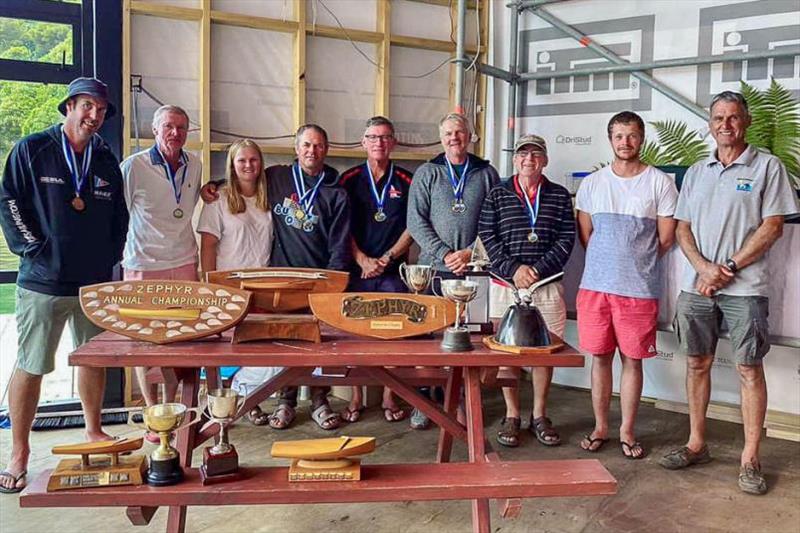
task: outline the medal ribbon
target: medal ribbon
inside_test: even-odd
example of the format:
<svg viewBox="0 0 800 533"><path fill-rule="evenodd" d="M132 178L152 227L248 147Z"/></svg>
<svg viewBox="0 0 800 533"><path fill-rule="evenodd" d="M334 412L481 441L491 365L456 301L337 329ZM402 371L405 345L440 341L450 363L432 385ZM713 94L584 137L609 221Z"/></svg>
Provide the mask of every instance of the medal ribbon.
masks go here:
<svg viewBox="0 0 800 533"><path fill-rule="evenodd" d="M467 174L469 169L469 161L467 158L461 178L456 179L457 174L453 166L447 158L445 157L449 178L452 186L455 199L457 203L462 203L463 194L466 183Z"/></svg>
<svg viewBox="0 0 800 533"><path fill-rule="evenodd" d="M526 191L520 186L520 188L525 203L529 218L532 232L533 232L536 221L538 217L540 201L540 197L541 181L537 187L534 206L532 205L529 197ZM517 176L517 182L519 185L519 179Z"/></svg>
<svg viewBox="0 0 800 533"><path fill-rule="evenodd" d="M176 202L179 207L182 195L182 188L185 181L188 165L188 158L185 153L186 152L181 151L180 162L182 163L180 185L178 185L176 180L177 172L173 172L170 165L160 150L158 150L164 164L166 175L172 186Z"/></svg>
<svg viewBox="0 0 800 533"><path fill-rule="evenodd" d="M391 163L388 172L388 177L379 196L378 193L376 184L368 162L367 161L366 166L369 178L371 191L379 212L382 212L384 207L386 194L392 181L393 175L393 163Z"/></svg>
<svg viewBox="0 0 800 533"><path fill-rule="evenodd" d="M80 197L80 193L86 178L89 174L93 151L92 139L91 138L85 150L80 175L78 172L76 155L68 141L62 126L61 130L62 136L62 149L71 175L76 197Z"/></svg>
<svg viewBox="0 0 800 533"><path fill-rule="evenodd" d="M294 184L294 186L298 196L298 203L306 215L310 215L313 209L313 205L324 177L324 167L317 177L317 181L312 189L306 190L299 163L292 165L292 173Z"/></svg>

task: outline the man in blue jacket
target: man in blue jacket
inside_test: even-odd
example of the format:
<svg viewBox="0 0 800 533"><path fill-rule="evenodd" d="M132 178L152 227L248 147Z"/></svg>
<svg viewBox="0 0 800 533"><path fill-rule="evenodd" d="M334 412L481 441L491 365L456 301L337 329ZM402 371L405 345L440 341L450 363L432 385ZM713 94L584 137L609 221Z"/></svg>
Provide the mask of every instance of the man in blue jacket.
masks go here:
<svg viewBox="0 0 800 533"><path fill-rule="evenodd" d="M14 146L6 163L0 188L0 224L9 249L21 258L17 282L16 317L18 332L18 361L9 388L9 406L12 423L12 449L9 464L0 474L0 492L9 493L22 491L30 453L29 434L37 408L43 375L54 370L56 348L65 323L69 321L75 346L81 345L100 332L82 313L77 293L81 286L110 280L113 267L121 258L128 223L118 159L97 133L105 119L114 115L116 108L108 101L107 86L95 78L78 78L69 85L68 95L57 107L66 118L64 122L24 138ZM78 371L78 388L86 422L86 441L100 441L112 438L102 430L100 414L105 384L105 369L80 367Z"/></svg>

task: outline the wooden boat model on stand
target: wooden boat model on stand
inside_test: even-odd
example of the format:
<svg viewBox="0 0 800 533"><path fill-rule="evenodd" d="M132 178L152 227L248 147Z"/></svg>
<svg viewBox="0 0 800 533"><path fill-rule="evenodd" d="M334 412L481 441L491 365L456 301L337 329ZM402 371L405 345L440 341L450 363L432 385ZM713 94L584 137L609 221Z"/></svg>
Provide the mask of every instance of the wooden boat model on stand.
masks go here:
<svg viewBox="0 0 800 533"><path fill-rule="evenodd" d="M281 339L320 342L321 338L318 320L312 314L302 313L309 308L309 295L315 293L341 293L346 289L349 278L348 272L305 268L269 267L207 272L207 282L252 292L252 306L249 314L234 330L233 343L237 343L255 340Z"/></svg>
<svg viewBox="0 0 800 533"><path fill-rule="evenodd" d="M377 440L373 437L356 437L343 436L335 438L330 438L274 442L270 454L275 458L289 458L293 460L289 470L289 481L360 481L360 459L353 456L371 453L375 448Z"/></svg>

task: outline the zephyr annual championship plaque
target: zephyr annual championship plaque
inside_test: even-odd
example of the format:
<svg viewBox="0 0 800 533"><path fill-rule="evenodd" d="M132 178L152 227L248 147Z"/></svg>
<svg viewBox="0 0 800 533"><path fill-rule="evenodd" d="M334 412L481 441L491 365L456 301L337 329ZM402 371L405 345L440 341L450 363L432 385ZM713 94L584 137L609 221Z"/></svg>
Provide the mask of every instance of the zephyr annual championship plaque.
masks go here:
<svg viewBox="0 0 800 533"><path fill-rule="evenodd" d="M248 291L225 286L196 282L172 281L148 281L112 282L87 286L80 288L80 301L83 312L98 327L136 339L162 344L194 339L222 332L232 327L242 320L247 313L251 297Z"/></svg>
<svg viewBox="0 0 800 533"><path fill-rule="evenodd" d="M329 325L354 334L383 339L401 338L434 332L450 325L454 322L456 314L455 304L439 297L401 293L376 293L365 293L309 294L309 302L315 316Z"/></svg>

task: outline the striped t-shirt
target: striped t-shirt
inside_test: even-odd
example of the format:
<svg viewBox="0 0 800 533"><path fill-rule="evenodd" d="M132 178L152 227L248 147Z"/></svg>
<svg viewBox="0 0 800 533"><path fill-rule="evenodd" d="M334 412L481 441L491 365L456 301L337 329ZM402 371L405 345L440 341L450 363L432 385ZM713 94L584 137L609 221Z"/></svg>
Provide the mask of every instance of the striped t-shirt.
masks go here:
<svg viewBox="0 0 800 533"><path fill-rule="evenodd" d="M639 175L629 178L619 177L607 166L585 178L578 191L576 198L576 209L591 216L593 230L587 246L584 270L580 288L628 297L647 298L658 298L660 291L660 279L658 271L658 250L657 217L672 217L675 210L678 194L673 180L663 172L653 167L649 167Z"/></svg>

